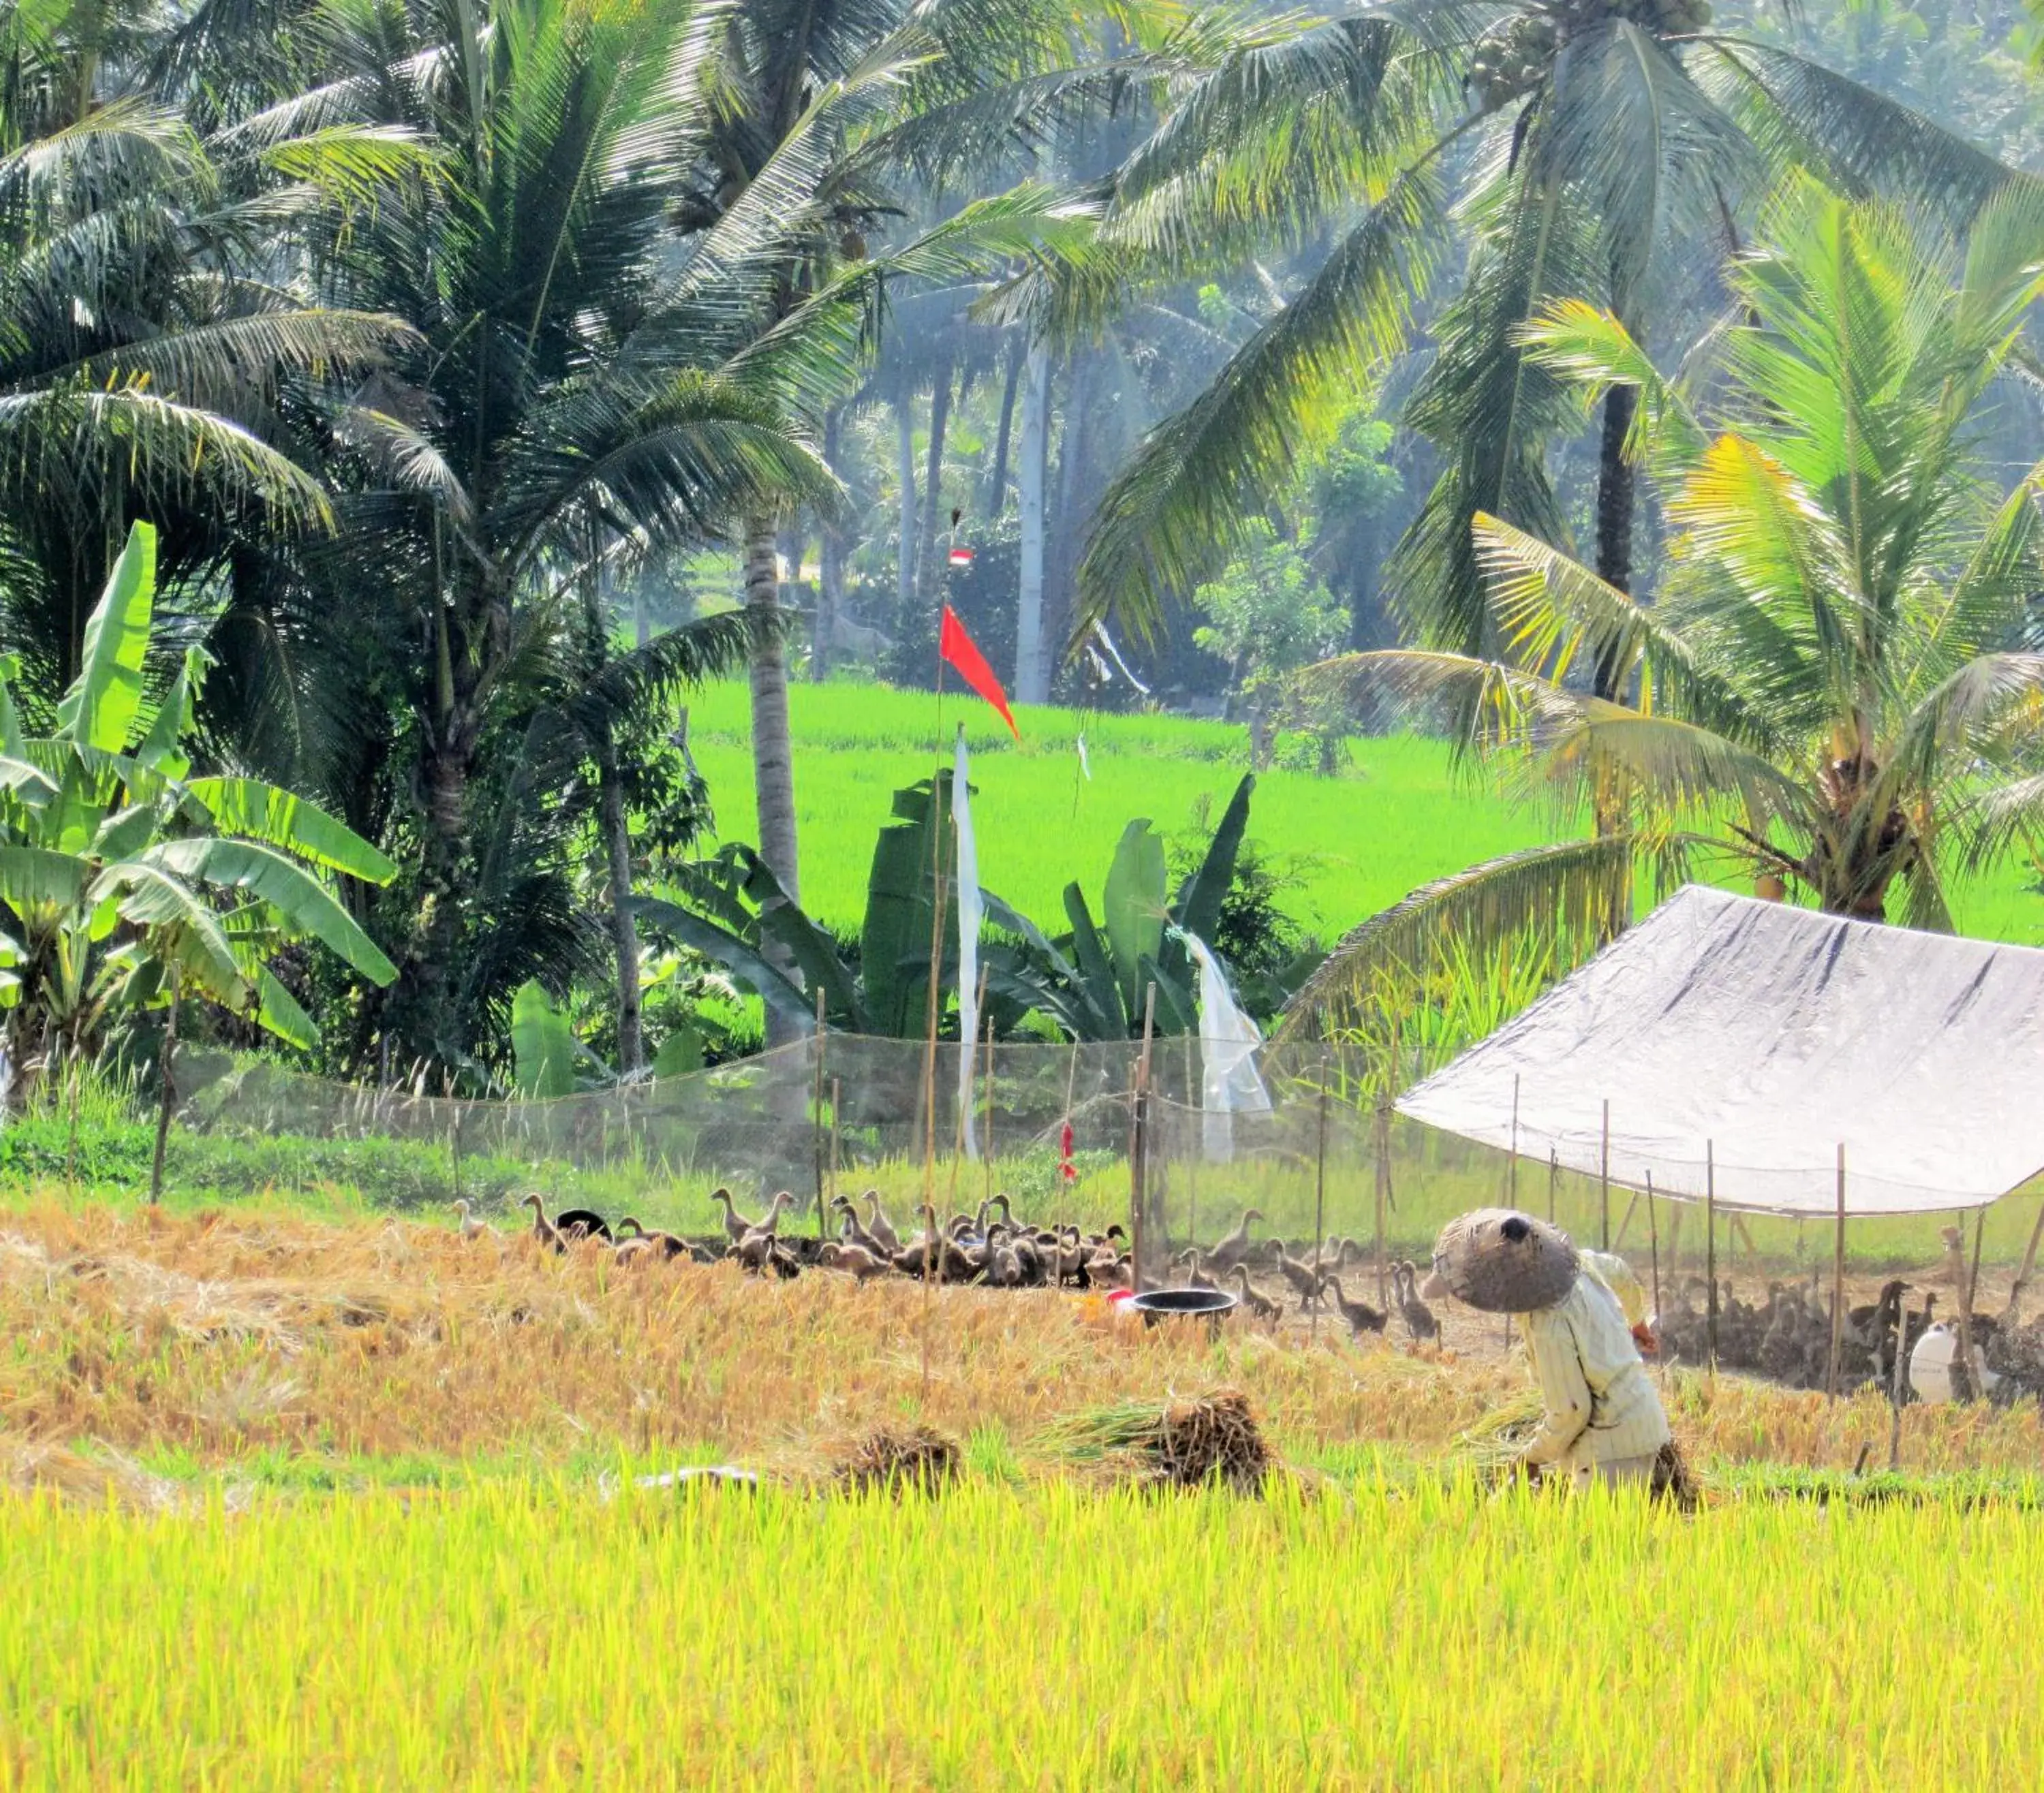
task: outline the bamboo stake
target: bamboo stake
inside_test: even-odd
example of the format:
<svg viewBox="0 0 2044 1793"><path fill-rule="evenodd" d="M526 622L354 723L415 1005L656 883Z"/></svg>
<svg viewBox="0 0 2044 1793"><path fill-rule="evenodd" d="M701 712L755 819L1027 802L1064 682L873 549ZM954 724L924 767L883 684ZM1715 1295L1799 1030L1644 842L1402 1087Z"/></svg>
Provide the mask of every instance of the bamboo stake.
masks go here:
<svg viewBox="0 0 2044 1793"><path fill-rule="evenodd" d="M1154 1028L1156 987L1154 981L1147 986L1141 1044L1136 1068L1132 1112L1130 1172L1131 1293L1135 1296L1143 1292L1144 1211L1147 1205L1147 1130L1150 1054Z"/></svg>
<svg viewBox="0 0 2044 1793"><path fill-rule="evenodd" d="M2015 1324L2019 1312L2020 1303L2034 1266L2041 1240L2044 1240L2044 1201L2040 1201L2037 1220L2033 1227L2022 1262L2011 1289L2008 1302L2009 1323Z"/></svg>
<svg viewBox="0 0 2044 1793"><path fill-rule="evenodd" d="M1600 1169L1600 1247L1608 1251L1610 1247L1609 1194L1610 1126L1610 1104L1608 1098L1603 1100Z"/></svg>
<svg viewBox="0 0 2044 1793"><path fill-rule="evenodd" d="M1625 1212L1622 1219L1612 1248L1614 1251L1622 1253L1629 1232L1629 1228L1640 1201L1640 1192L1635 1190L1631 1192Z"/></svg>
<svg viewBox="0 0 2044 1793"><path fill-rule="evenodd" d="M1520 1087L1520 1075L1515 1072L1510 1134L1510 1150L1508 1165L1506 1200L1505 1206L1516 1208L1517 1176L1519 1157L1519 1131Z"/></svg>
<svg viewBox="0 0 2044 1793"><path fill-rule="evenodd" d="M1650 1232L1650 1273L1654 1319L1658 1327L1662 1311L1658 1235L1658 1219L1650 1170L1646 1173L1645 1192Z"/></svg>
<svg viewBox="0 0 2044 1793"><path fill-rule="evenodd" d="M1833 1294L1830 1346L1827 1378L1827 1399L1835 1400L1838 1396L1842 1354L1844 1315L1844 1283L1846 1165L1846 1149L1842 1141L1837 1148L1836 1222L1835 1238Z"/></svg>
<svg viewBox="0 0 2044 1793"><path fill-rule="evenodd" d="M1316 1273L1322 1273L1324 1245L1324 1189L1326 1164L1329 1067L1327 1055L1323 1054L1316 1120L1317 1133L1316 1177L1316 1238L1313 1264ZM1318 1321L1320 1303L1320 1292L1316 1288L1310 1325L1310 1338L1316 1344Z"/></svg>
<svg viewBox="0 0 2044 1793"><path fill-rule="evenodd" d="M986 1023L982 1081L982 1152L986 1165L986 1193L990 1200L994 1189L995 1030L993 1018L986 1012L986 971L982 968L981 977L981 1000L979 1011Z"/></svg>
<svg viewBox="0 0 2044 1793"><path fill-rule="evenodd" d="M153 1150L149 1201L152 1207L160 1204L169 1127L175 1103L174 1064L177 1040L177 1026L181 988L181 964L173 960L171 973L171 1000L159 1065L160 1096ZM77 1096L74 1088L72 1107L72 1176L74 1181L77 1128Z"/></svg>
<svg viewBox="0 0 2044 1793"><path fill-rule="evenodd" d="M1984 1397L1984 1380L1974 1347L1972 1324L1972 1309L1977 1283L1981 1236L1984 1231L1984 1209L1977 1211L1975 1249L1971 1269L1966 1275L1960 1294L1960 1346L1970 1399L1979 1400ZM1961 1263L1963 1270L1965 1261L1961 1254Z"/></svg>
<svg viewBox="0 0 2044 1793"><path fill-rule="evenodd" d="M1709 1375L1714 1379L1717 1370L1719 1306L1716 1273L1714 1142L1706 1141L1706 1270L1707 1291L1707 1366Z"/></svg>
<svg viewBox="0 0 2044 1793"><path fill-rule="evenodd" d="M1558 1151L1550 1147L1547 1189L1547 1219L1550 1224L1555 1222L1559 1173Z"/></svg>
<svg viewBox="0 0 2044 1793"><path fill-rule="evenodd" d="M831 1098L829 1141L829 1194L833 1200L838 1196L840 1165L842 1105L840 1079L833 1076L831 1081Z"/></svg>
<svg viewBox="0 0 2044 1793"><path fill-rule="evenodd" d="M828 1047L825 1025L825 992L820 982L816 994L816 1062L813 1092L813 1150L816 1189L816 1219L817 1238L820 1242L826 1235L826 1218L824 1164L825 1151L824 1100Z"/></svg>
<svg viewBox="0 0 2044 1793"><path fill-rule="evenodd" d="M1892 1473L1899 1470L1904 1383L1908 1334L1908 1305L1905 1299L1899 1303L1896 1324L1897 1329L1894 1361L1892 1366L1890 1395L1892 1407L1888 1468Z"/></svg>
<svg viewBox="0 0 2044 1793"><path fill-rule="evenodd" d="M1376 1165L1374 1214L1374 1243L1379 1310L1388 1311L1385 1236L1386 1200L1389 1183L1389 1099L1388 1086L1379 1092L1375 1116Z"/></svg>

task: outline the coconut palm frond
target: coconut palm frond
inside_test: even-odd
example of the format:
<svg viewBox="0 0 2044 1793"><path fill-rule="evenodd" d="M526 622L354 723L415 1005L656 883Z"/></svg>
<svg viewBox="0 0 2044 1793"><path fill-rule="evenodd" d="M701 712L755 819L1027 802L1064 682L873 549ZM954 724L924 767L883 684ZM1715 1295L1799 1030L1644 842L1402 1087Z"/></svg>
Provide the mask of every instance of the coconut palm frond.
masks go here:
<svg viewBox="0 0 2044 1793"><path fill-rule="evenodd" d="M1152 432L1104 494L1079 569L1075 635L1111 619L1145 639L1155 634L1166 606L1220 571L1262 511L1265 494L1288 480L1328 426L1327 399L1354 389L1359 371L1385 361L1401 345L1427 264L1429 234L1442 221L1439 190L1424 171L1403 178L1342 241L1304 290L1245 344L1199 401Z"/></svg>
<svg viewBox="0 0 2044 1793"><path fill-rule="evenodd" d="M1614 385L1631 387L1639 396L1626 448L1629 459L1646 465L1658 478L1672 482L1685 474L1700 457L1709 440L1677 382L1664 379L1642 348L1610 312L1577 299L1558 301L1518 331L1516 338L1550 372L1584 389L1594 402Z"/></svg>
<svg viewBox="0 0 2044 1793"><path fill-rule="evenodd" d="M1604 935L1629 908L1631 881L1644 858L1674 866L1676 849L1669 843L1647 843L1624 833L1512 853L1422 886L1399 903L1365 921L1336 944L1326 960L1288 1004L1274 1036L1278 1041L1309 1037L1361 1003L1381 977L1420 972L1450 941L1477 946L1553 931L1585 943Z"/></svg>

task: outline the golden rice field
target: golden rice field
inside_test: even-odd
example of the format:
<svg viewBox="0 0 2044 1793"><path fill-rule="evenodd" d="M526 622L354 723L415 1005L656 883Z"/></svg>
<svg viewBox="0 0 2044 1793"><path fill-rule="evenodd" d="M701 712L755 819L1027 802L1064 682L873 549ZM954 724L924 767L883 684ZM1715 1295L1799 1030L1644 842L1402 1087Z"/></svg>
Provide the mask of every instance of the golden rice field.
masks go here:
<svg viewBox="0 0 2044 1793"><path fill-rule="evenodd" d="M1064 1482L1017 1492L979 1483L936 1500L626 1493L522 1480L434 1499L278 1499L170 1517L11 1496L0 1504L0 1559L10 1595L0 1639L0 1787L2018 1787L2044 1777L2044 1707L2036 1699L2035 1614L2044 1595L2044 1520L2007 1507L1822 1511L1800 1503L1740 1503L1687 1518L1634 1499L1488 1495L1468 1480L1272 1497L1100 1495Z"/></svg>
<svg viewBox="0 0 2044 1793"><path fill-rule="evenodd" d="M1524 1369L1473 1324L1424 1354L1334 1334L1132 1328L1083 1296L851 1283L815 1273L786 1284L692 1264L644 1274L412 1222L312 1220L282 1204L171 1215L40 1199L0 1215L0 1787L2011 1787L2044 1781L2033 1628L2044 1594L2036 1411L1909 1409L1901 1446L1907 1471L1981 1472L1962 1486L1919 1480L1888 1502L1844 1499L1863 1454L1885 1463L1888 1412L1876 1396L1837 1403L1732 1379L1669 1378L1677 1430L1709 1486L1692 1517L1622 1498L1492 1493L1473 1479L1462 1435L1525 1389ZM1298 1468L1266 1498L1132 1493L1058 1453L1058 1422L1110 1401L1180 1397L1226 1383L1246 1391L1278 1453ZM928 1422L965 1442L963 1479L939 1498L820 1495L815 1474L869 1427ZM762 1494L640 1490L639 1472L720 1459L766 1472Z"/></svg>

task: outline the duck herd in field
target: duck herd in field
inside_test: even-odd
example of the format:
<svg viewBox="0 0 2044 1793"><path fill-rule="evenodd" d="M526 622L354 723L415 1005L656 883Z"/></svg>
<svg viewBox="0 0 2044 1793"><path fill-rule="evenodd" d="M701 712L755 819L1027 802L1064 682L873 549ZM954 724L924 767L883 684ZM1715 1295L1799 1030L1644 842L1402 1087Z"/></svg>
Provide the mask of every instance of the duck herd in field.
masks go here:
<svg viewBox="0 0 2044 1793"><path fill-rule="evenodd" d="M542 1196L528 1192L520 1204L532 1211L529 1236L540 1249L561 1254L577 1247L608 1251L621 1265L733 1261L753 1274L792 1278L810 1269L847 1274L859 1281L892 1276L1007 1288L1057 1288L1118 1291L1132 1286L1132 1261L1127 1232L1118 1224L1090 1231L1073 1223L1035 1224L1016 1219L1010 1198L1001 1193L940 1225L933 1207L920 1208L920 1226L905 1235L886 1211L878 1191L868 1189L858 1203L842 1193L831 1200L839 1234L828 1241L782 1235L782 1227L796 1199L782 1190L757 1218L741 1211L729 1189L717 1188L710 1199L721 1210L722 1238L694 1238L648 1228L629 1215L613 1223L592 1209L573 1208L548 1215ZM1184 1250L1173 1260L1174 1287L1228 1290L1251 1319L1274 1326L1289 1312L1337 1317L1354 1337L1384 1333L1394 1319L1414 1344L1438 1340L1439 1321L1416 1294L1417 1267L1408 1261L1392 1265L1389 1309L1352 1297L1343 1277L1369 1257L1358 1241L1338 1236L1323 1245L1251 1237L1262 1212L1247 1207L1231 1231L1208 1246ZM455 1202L463 1237L473 1238L490 1231L465 1198Z"/></svg>

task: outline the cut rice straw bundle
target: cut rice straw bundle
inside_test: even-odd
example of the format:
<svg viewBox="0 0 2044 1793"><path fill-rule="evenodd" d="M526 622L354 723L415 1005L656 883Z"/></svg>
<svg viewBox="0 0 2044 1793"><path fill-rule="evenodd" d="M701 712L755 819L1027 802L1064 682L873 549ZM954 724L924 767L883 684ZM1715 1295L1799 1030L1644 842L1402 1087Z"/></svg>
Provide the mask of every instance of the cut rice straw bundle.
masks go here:
<svg viewBox="0 0 2044 1793"><path fill-rule="evenodd" d="M1047 1448L1071 1463L1097 1465L1111 1476L1157 1487L1191 1488L1217 1480L1239 1493L1259 1494L1278 1463L1262 1435L1246 1396L1235 1390L1221 1390L1195 1399L1171 1403L1130 1401L1088 1411L1050 1426L1041 1438Z"/></svg>

